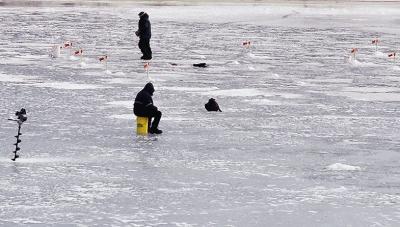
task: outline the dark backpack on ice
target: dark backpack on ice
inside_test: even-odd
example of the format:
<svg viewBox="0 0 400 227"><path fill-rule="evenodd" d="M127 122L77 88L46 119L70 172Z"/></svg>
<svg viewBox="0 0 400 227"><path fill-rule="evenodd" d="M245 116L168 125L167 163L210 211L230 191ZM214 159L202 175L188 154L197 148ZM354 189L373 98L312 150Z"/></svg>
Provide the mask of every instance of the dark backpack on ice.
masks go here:
<svg viewBox="0 0 400 227"><path fill-rule="evenodd" d="M205 63L196 63L192 65L195 67L206 68L208 65Z"/></svg>
<svg viewBox="0 0 400 227"><path fill-rule="evenodd" d="M217 111L222 112L219 107L218 103L216 102L214 98L210 98L208 102L208 103L205 104L205 107L207 111Z"/></svg>

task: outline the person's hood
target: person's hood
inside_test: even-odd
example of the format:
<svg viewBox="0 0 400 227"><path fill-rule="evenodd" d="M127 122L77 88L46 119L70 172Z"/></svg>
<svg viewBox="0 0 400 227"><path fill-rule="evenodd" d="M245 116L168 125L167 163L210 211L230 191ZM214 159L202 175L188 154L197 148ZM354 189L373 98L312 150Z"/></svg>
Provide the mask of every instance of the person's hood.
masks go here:
<svg viewBox="0 0 400 227"><path fill-rule="evenodd" d="M152 96L155 90L153 84L149 82L149 83L146 84L143 90L147 91L151 96Z"/></svg>
<svg viewBox="0 0 400 227"><path fill-rule="evenodd" d="M143 13L140 17L140 19L145 19L146 21L149 17L150 16L146 13Z"/></svg>

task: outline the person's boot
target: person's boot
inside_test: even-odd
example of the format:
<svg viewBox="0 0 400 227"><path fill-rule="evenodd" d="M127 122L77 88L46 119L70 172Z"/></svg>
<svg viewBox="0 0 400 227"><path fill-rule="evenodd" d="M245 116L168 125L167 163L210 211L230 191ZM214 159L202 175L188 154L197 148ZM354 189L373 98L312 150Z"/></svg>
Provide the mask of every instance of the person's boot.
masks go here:
<svg viewBox="0 0 400 227"><path fill-rule="evenodd" d="M161 134L162 132L162 130L160 130L157 128L151 128L150 131L151 134Z"/></svg>

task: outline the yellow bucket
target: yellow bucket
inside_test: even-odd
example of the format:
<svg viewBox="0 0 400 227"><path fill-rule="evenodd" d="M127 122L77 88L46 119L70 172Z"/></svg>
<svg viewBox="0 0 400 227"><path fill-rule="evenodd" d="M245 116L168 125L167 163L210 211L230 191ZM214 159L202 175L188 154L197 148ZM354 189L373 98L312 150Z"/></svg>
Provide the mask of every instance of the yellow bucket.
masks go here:
<svg viewBox="0 0 400 227"><path fill-rule="evenodd" d="M147 135L148 133L148 118L146 117L139 117L138 115L137 120L137 134L140 135Z"/></svg>

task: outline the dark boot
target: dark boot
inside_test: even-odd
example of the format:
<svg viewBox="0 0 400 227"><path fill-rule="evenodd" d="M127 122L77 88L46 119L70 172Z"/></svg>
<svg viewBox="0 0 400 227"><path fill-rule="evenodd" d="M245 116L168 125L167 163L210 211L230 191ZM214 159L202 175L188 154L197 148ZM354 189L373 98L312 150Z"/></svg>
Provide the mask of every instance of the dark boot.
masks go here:
<svg viewBox="0 0 400 227"><path fill-rule="evenodd" d="M154 115L154 120L152 122L151 127L149 132L152 134L161 134L162 132L163 131L158 129L158 125L160 121L162 114L160 111L156 111Z"/></svg>
<svg viewBox="0 0 400 227"><path fill-rule="evenodd" d="M161 112L157 110L157 111L154 112L152 116L153 118L154 116L154 119L151 124L151 128L156 129L157 129L161 118L162 114Z"/></svg>
<svg viewBox="0 0 400 227"><path fill-rule="evenodd" d="M150 131L151 134L161 134L162 132L163 131L156 128L151 128Z"/></svg>

